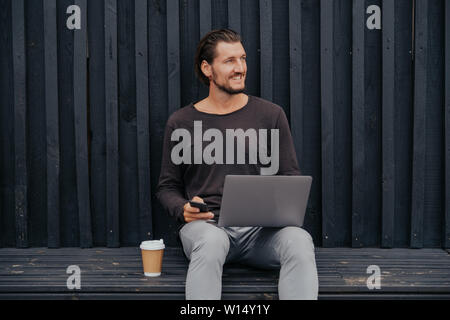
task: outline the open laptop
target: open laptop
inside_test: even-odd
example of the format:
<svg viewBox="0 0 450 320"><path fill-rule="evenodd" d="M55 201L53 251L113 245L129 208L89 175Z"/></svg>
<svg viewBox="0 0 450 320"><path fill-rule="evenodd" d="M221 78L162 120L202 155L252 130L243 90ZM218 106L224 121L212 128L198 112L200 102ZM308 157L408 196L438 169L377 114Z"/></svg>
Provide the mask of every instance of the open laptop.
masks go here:
<svg viewBox="0 0 450 320"><path fill-rule="evenodd" d="M248 226L277 227L294 226L301 227L303 223L310 191L312 180L312 176L270 176L248 175L226 175L225 180L218 225L222 227L232 226L239 227Z"/></svg>

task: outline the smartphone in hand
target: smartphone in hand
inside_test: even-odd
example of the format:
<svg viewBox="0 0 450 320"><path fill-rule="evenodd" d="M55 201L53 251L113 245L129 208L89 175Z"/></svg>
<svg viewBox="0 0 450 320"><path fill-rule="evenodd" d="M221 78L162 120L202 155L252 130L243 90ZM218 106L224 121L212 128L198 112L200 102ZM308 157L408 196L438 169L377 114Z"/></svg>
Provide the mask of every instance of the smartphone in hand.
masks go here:
<svg viewBox="0 0 450 320"><path fill-rule="evenodd" d="M190 200L189 203L191 207L199 208L200 210L200 212L207 212L209 211L208 206L204 203L194 201Z"/></svg>

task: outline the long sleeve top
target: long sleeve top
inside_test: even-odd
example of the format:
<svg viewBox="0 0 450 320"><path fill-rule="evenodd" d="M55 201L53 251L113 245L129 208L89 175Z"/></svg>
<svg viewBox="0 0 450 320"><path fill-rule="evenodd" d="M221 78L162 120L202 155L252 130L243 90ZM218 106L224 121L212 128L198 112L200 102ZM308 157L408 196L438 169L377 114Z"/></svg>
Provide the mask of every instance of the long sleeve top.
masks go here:
<svg viewBox="0 0 450 320"><path fill-rule="evenodd" d="M229 174L238 175L261 175L265 169L269 174L286 175L300 175L295 150L286 115L281 107L273 103L250 95L247 104L242 108L230 113L221 115L202 112L197 110L192 103L176 111L170 116L166 125L164 137L161 170L156 195L163 207L169 215L184 223L183 208L186 203L195 196L202 197L210 210L214 212L217 220L221 204L225 176ZM231 138L230 132L247 135L244 140L235 137ZM278 131L278 149L277 151L275 136L272 130ZM276 165L276 157L278 157L278 169ZM242 156L245 149L245 160Z"/></svg>

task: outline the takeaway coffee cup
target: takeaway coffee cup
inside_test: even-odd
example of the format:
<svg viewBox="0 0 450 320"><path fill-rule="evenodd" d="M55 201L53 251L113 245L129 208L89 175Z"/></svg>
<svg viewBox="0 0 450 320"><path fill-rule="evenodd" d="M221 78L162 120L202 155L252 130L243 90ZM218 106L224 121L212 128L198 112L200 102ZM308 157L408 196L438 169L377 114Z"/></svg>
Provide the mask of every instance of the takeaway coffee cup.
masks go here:
<svg viewBox="0 0 450 320"><path fill-rule="evenodd" d="M152 277L156 277L161 275L161 271L162 265L163 254L165 247L163 239L158 240L148 241L143 241L140 246L142 257L143 267L145 276Z"/></svg>

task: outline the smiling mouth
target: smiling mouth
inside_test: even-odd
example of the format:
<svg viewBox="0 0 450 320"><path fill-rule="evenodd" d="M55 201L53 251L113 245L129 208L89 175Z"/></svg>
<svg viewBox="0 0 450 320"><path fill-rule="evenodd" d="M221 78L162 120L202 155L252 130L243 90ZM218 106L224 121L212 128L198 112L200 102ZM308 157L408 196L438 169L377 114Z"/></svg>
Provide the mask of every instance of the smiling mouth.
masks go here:
<svg viewBox="0 0 450 320"><path fill-rule="evenodd" d="M231 78L233 80L239 81L243 79L243 75L241 74L242 75L238 75Z"/></svg>

